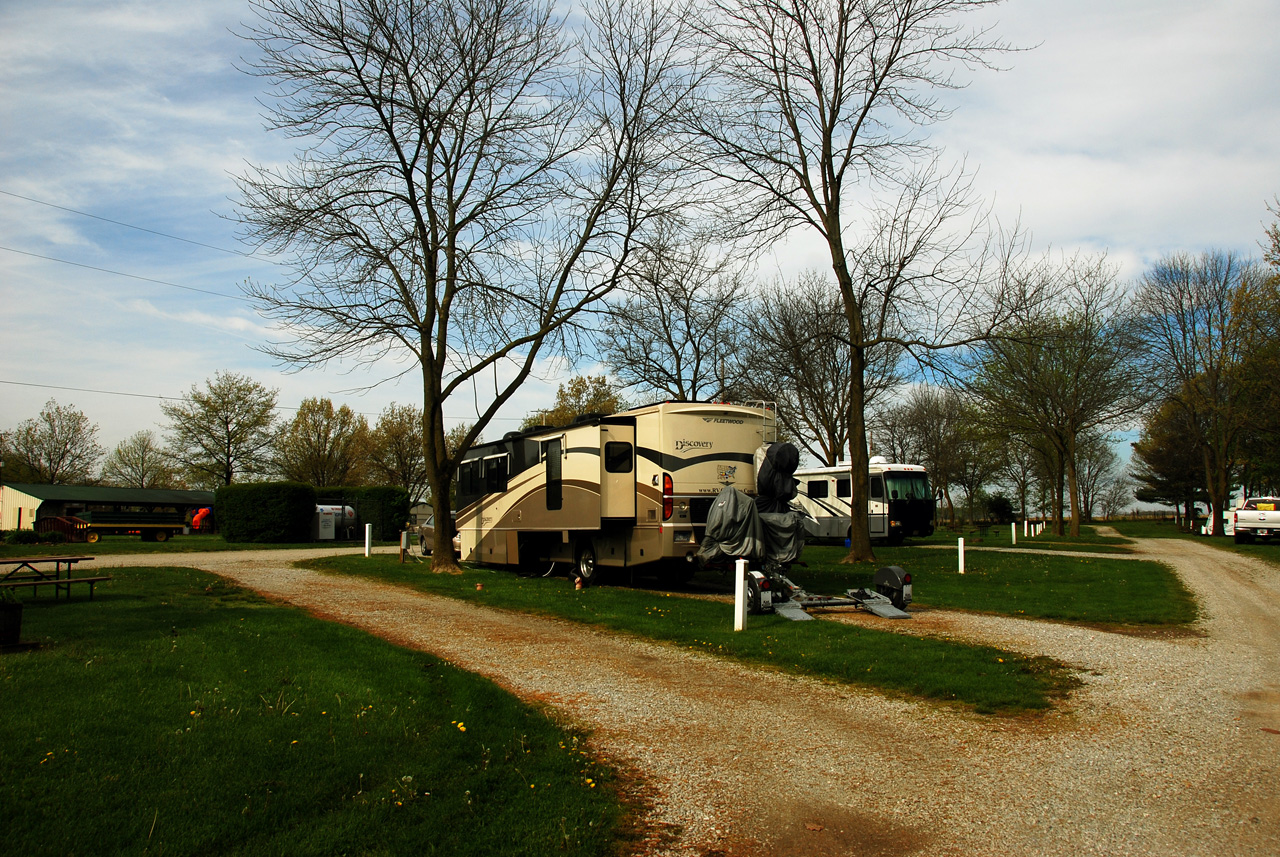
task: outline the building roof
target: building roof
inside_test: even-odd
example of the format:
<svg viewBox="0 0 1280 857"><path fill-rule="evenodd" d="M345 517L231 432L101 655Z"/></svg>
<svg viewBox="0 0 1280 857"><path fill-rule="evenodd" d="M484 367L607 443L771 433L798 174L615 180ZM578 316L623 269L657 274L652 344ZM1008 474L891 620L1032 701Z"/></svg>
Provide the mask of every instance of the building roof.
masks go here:
<svg viewBox="0 0 1280 857"><path fill-rule="evenodd" d="M170 489L148 489L90 486L33 484L4 482L2 486L42 500L100 503L154 505L211 505L214 500L214 492Z"/></svg>

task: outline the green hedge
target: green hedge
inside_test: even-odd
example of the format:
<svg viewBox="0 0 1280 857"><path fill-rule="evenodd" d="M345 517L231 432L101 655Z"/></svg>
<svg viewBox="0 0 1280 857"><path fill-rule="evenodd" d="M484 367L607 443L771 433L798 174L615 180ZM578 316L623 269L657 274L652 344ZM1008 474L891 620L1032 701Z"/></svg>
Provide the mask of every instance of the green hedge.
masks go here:
<svg viewBox="0 0 1280 857"><path fill-rule="evenodd" d="M354 507L358 523L357 537L362 540L364 536L364 524L373 524L372 537L377 541L395 541L409 520L411 504L408 494L403 488L387 486L335 486L315 489L320 503Z"/></svg>
<svg viewBox="0 0 1280 857"><path fill-rule="evenodd" d="M215 495L214 513L221 533L228 542L295 543L311 541L313 521L315 517L316 491L312 486L300 483L281 482L277 483L246 483L229 485L218 489Z"/></svg>

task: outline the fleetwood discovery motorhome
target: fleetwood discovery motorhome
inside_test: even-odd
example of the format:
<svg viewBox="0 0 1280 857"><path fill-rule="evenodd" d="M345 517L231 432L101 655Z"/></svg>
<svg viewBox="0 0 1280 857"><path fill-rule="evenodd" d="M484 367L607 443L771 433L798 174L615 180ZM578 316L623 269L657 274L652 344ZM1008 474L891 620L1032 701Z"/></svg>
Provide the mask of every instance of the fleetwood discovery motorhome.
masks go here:
<svg viewBox="0 0 1280 857"><path fill-rule="evenodd" d="M775 412L770 402L742 406L711 403L667 402L604 416L588 417L566 427L540 427L469 449L459 467L457 505L462 560L541 571L551 563L570 563L584 581L594 580L600 567L672 572L680 578L691 576L710 505L727 484L753 496L756 490L753 457L756 449L776 438Z"/></svg>
<svg viewBox="0 0 1280 857"><path fill-rule="evenodd" d="M899 545L907 535L927 536L934 532L935 504L925 467L916 465L889 463L877 455L869 463L869 488L868 519L871 538ZM850 537L850 512L851 480L848 466L797 469L794 477L800 482L798 497L792 502L816 520L820 539L844 539Z"/></svg>

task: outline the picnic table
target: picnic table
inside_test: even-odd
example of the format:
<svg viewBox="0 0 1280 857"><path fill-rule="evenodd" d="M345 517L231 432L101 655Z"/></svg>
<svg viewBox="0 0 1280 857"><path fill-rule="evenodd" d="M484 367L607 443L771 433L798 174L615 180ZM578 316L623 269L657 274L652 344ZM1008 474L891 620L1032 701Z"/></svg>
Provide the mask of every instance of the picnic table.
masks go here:
<svg viewBox="0 0 1280 857"><path fill-rule="evenodd" d="M53 586L56 598L64 589L70 599L72 585L82 583L88 585L92 601L95 583L110 579L110 576L91 576L73 577L73 571L77 562L96 559L93 556L48 556L0 558L0 569L7 569L0 579L0 587L11 588L31 586L33 595L41 586ZM52 569L47 568L49 564L53 565Z"/></svg>

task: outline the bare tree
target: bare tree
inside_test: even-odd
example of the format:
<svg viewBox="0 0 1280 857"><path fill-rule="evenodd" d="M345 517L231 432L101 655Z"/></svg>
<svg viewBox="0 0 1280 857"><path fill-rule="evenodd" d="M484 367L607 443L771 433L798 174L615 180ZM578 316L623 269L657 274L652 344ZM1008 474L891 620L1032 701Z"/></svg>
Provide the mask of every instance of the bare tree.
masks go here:
<svg viewBox="0 0 1280 857"><path fill-rule="evenodd" d="M815 272L805 272L792 283L780 282L763 292L746 322L751 335L746 345L749 372L743 386L749 398L777 401L779 422L784 431L824 465L834 466L845 457L850 443L849 405L851 360L841 296L830 278ZM865 407L874 408L901 380L897 370L902 350L893 343L883 343L866 351Z"/></svg>
<svg viewBox="0 0 1280 857"><path fill-rule="evenodd" d="M652 215L666 214L675 199L663 131L682 95L677 27L660 4L616 3L590 8L577 37L543 0L264 0L256 4L261 21L246 34L260 52L249 69L276 85L273 127L305 140L294 164L281 169L259 168L241 180L243 222L257 241L296 260L294 280L279 287L253 287L250 292L267 314L286 323L294 339L271 352L298 365L320 365L339 357L372 362L390 353L410 357L422 378L424 458L438 522L451 521L451 488L459 461L445 443L444 406L453 396L477 394L477 416L460 448L468 448L580 314L611 293ZM437 527L433 569L456 570L448 526Z"/></svg>
<svg viewBox="0 0 1280 857"><path fill-rule="evenodd" d="M169 458L156 438L155 433L149 430L142 430L120 442L104 461L102 467L102 479L108 485L136 488L175 488L176 477Z"/></svg>
<svg viewBox="0 0 1280 857"><path fill-rule="evenodd" d="M1077 444L1076 459L1076 468L1079 484L1079 508L1073 508L1073 518L1078 516L1083 523L1092 522L1094 515L1094 510L1099 504L1109 485L1117 479L1119 459L1112 447L1112 438L1105 433L1094 431L1084 435Z"/></svg>
<svg viewBox="0 0 1280 857"><path fill-rule="evenodd" d="M1135 499L1135 486L1131 478L1124 471L1112 474L1102 487L1098 499L1104 520L1113 520L1119 517L1132 506Z"/></svg>
<svg viewBox="0 0 1280 857"><path fill-rule="evenodd" d="M981 338L1005 322L1012 302L999 264L992 268L981 224L973 223L966 177L937 168L921 135L921 128L946 116L938 94L957 85L949 68L982 66L1003 47L982 31L968 31L955 22L957 15L993 4L991 0L714 0L698 23L712 77L693 124L702 144L697 159L733 189L732 204L722 215L766 242L796 228L814 230L825 242L843 306L850 361L849 426L854 508L867 503L865 388L868 349L893 340L919 356ZM847 219L859 188L864 192L887 185L902 188L897 200L874 212L860 232ZM848 561L873 560L866 520L856 514Z"/></svg>
<svg viewBox="0 0 1280 857"><path fill-rule="evenodd" d="M202 391L193 385L183 402L160 405L170 423L166 433L166 451L182 470L185 479L194 486L213 487L228 485L245 476L269 473L271 468L271 448L274 440L275 408L277 393L248 377L228 372L217 372Z"/></svg>
<svg viewBox="0 0 1280 857"><path fill-rule="evenodd" d="M42 484L85 484L91 481L103 449L97 442L98 426L90 422L86 415L73 406L63 406L50 399L37 417L22 421L7 437L6 465L11 472L6 474L12 480L23 478Z"/></svg>
<svg viewBox="0 0 1280 857"><path fill-rule="evenodd" d="M700 236L680 233L666 226L652 243L640 250L622 299L612 306L600 335L602 359L624 386L676 401L722 400L743 381L743 306L747 286L741 274L731 269L726 259L712 260Z"/></svg>
<svg viewBox="0 0 1280 857"><path fill-rule="evenodd" d="M1137 297L1149 359L1148 381L1186 413L1186 424L1198 430L1192 442L1199 448L1210 509L1209 534L1223 535L1222 517L1227 506L1238 451L1237 442L1248 423L1248 382L1240 369L1255 350L1258 327L1250 312L1269 303L1261 293L1269 280L1263 266L1229 252L1212 251L1196 256L1177 254L1161 260L1143 276Z"/></svg>
<svg viewBox="0 0 1280 857"><path fill-rule="evenodd" d="M1261 244L1264 252L1264 261L1277 271L1280 271L1280 194L1274 198L1273 203L1267 206L1268 211L1278 219L1265 229L1266 240Z"/></svg>
<svg viewBox="0 0 1280 857"><path fill-rule="evenodd" d="M332 487L360 484L369 430L365 417L356 415L347 404L335 409L332 401L326 398L307 398L302 401L293 419L285 423L278 432L274 444L274 468L285 479L307 483L319 487Z"/></svg>
<svg viewBox="0 0 1280 857"><path fill-rule="evenodd" d="M1143 405L1142 341L1135 335L1126 297L1115 281L1115 270L1101 259L1075 259L1057 268L1055 275L1066 287L1062 305L1056 310L1033 314L1019 321L1004 337L992 339L972 351L968 389L984 402L993 419L1009 434L1043 437L1052 453L1051 469L1065 475L1071 510L1081 510L1078 445L1091 431L1108 429L1136 413ZM1057 501L1054 510L1056 532L1064 533L1063 502ZM1082 515L1072 513L1070 532L1077 537Z"/></svg>
<svg viewBox="0 0 1280 857"><path fill-rule="evenodd" d="M876 449L891 452L891 457L898 461L924 465L928 471L935 498L945 502L949 522L954 526L956 518L952 487L960 487L964 477L964 455L969 446L965 439L966 433L975 421L975 416L958 393L952 389L919 385L912 388L902 404L883 410L873 421L877 443Z"/></svg>

